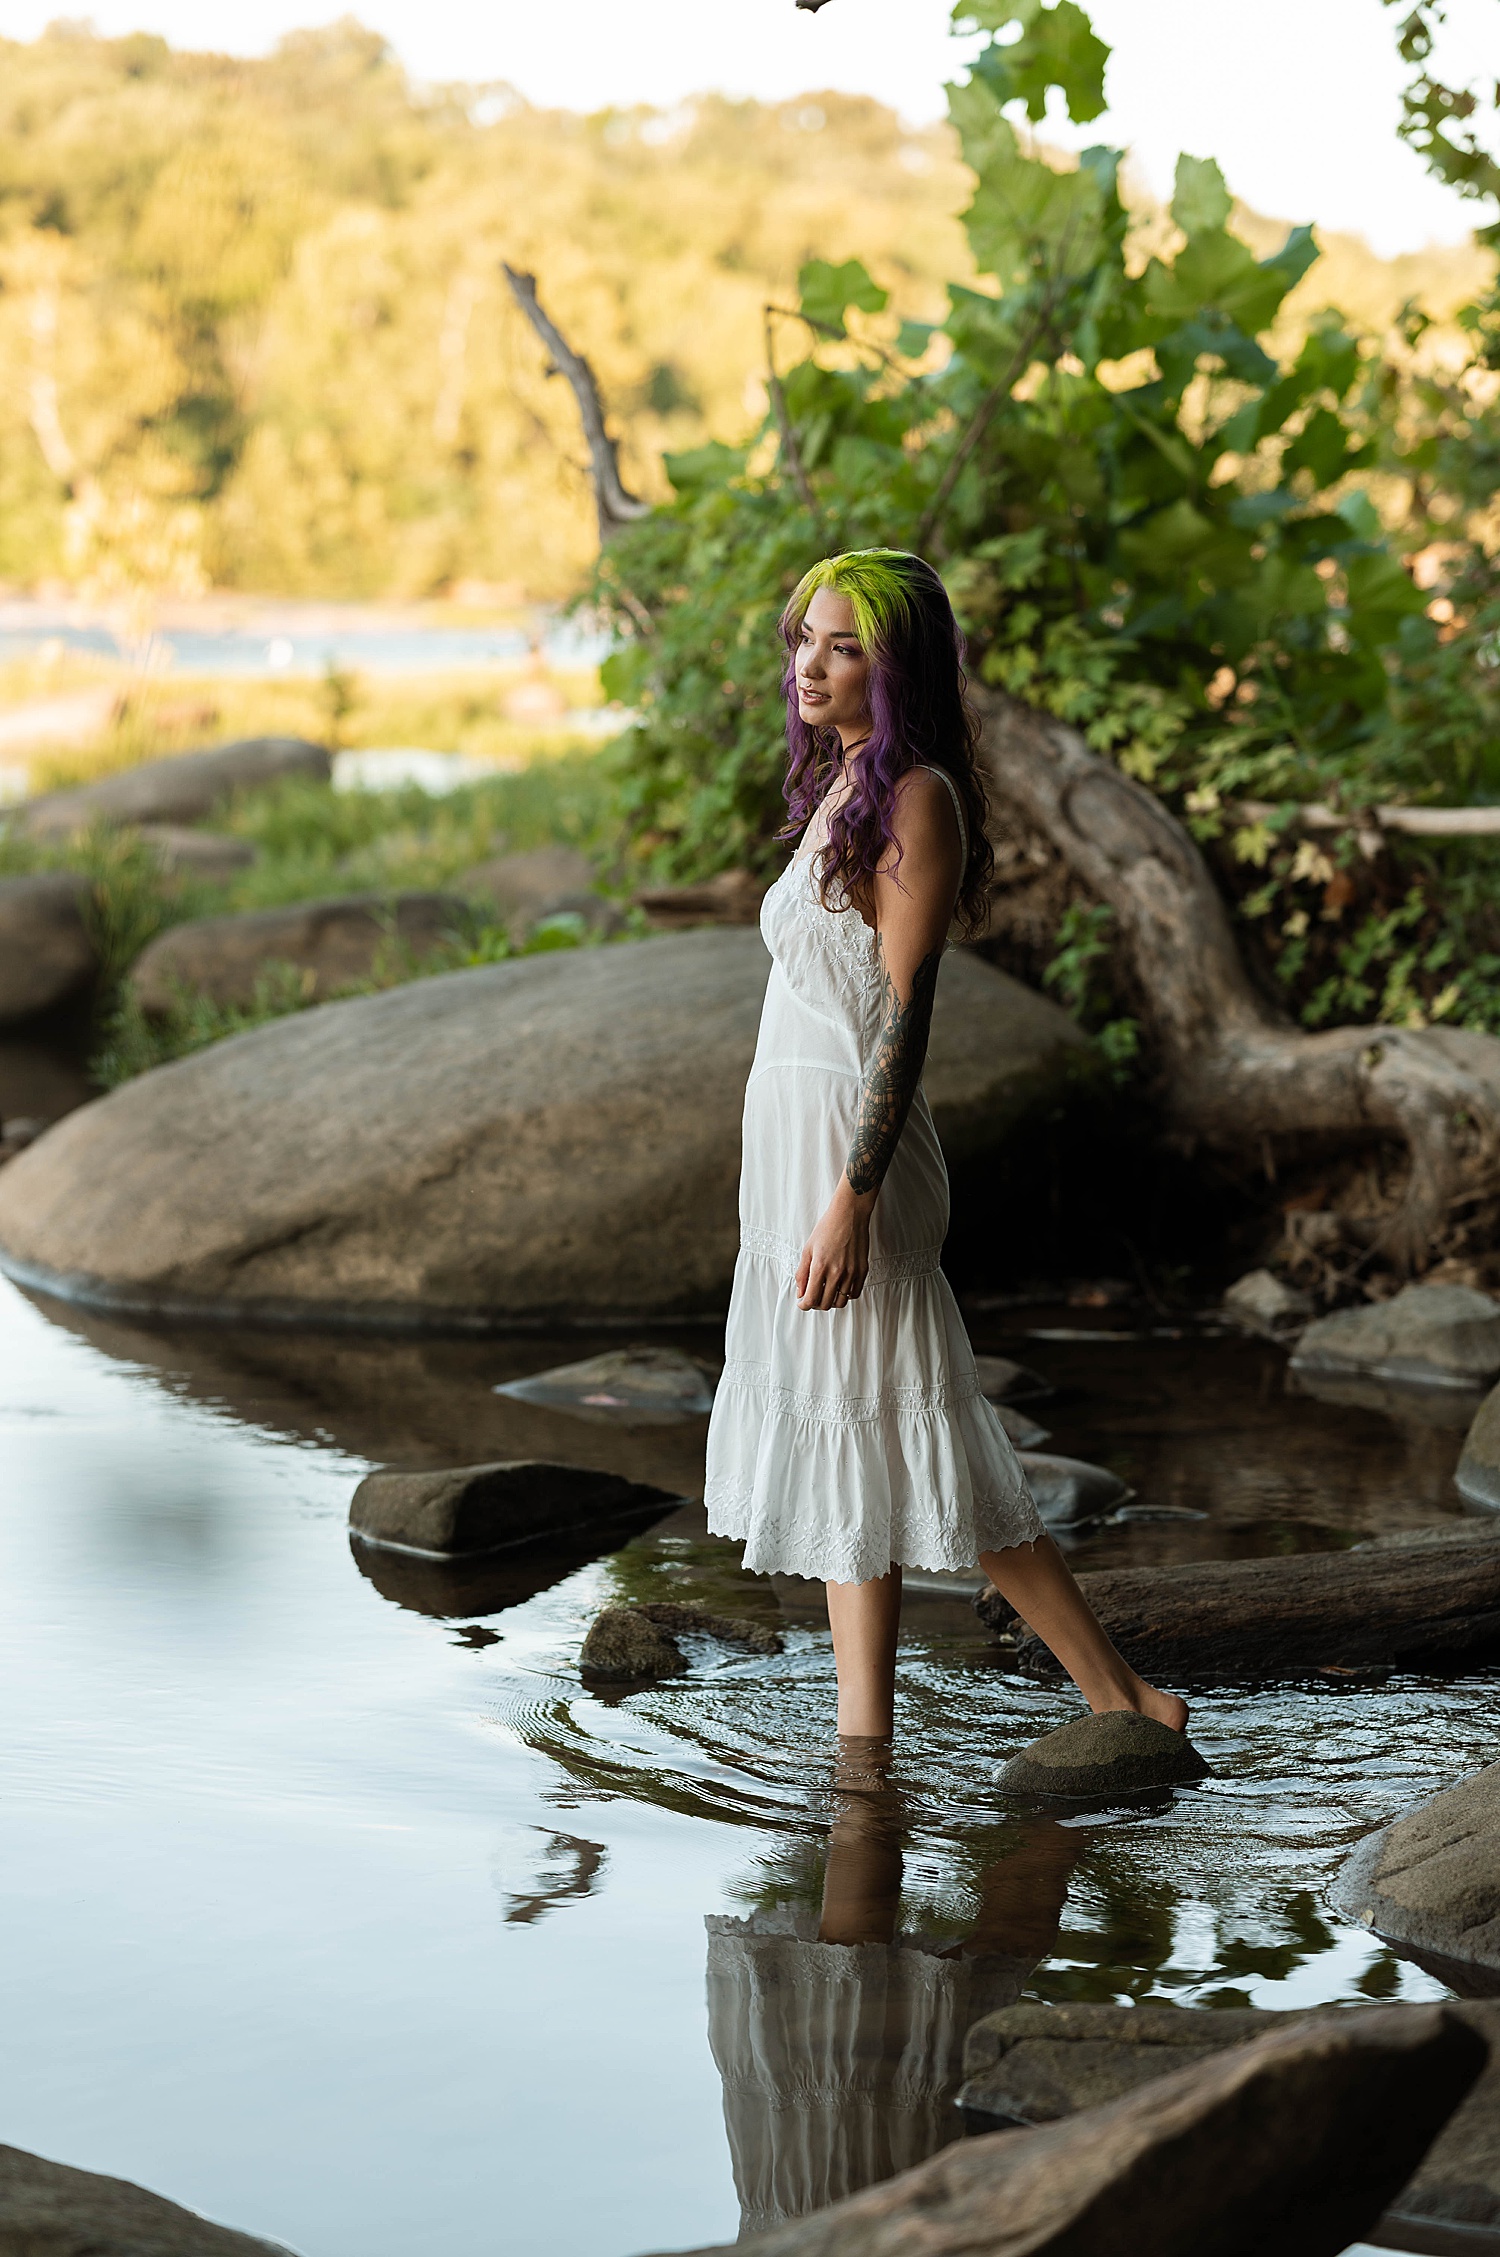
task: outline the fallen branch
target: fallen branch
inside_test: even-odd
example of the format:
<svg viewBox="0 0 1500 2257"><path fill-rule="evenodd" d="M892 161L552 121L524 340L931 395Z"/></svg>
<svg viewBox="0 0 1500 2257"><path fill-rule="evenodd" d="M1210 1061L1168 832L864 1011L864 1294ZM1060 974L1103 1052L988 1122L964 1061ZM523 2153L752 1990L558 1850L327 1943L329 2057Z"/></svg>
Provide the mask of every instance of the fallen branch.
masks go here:
<svg viewBox="0 0 1500 2257"><path fill-rule="evenodd" d="M1165 1679L1277 1679L1325 1671L1333 1676L1423 1660L1471 1657L1500 1650L1500 1531L1483 1528L1388 1537L1347 1551L1276 1558L1084 1573L1079 1584L1111 1639L1134 1669ZM1061 1669L1047 1648L1021 1625L1000 1593L990 1586L974 1600L975 1609L990 1628L1017 1636L1017 1663L1030 1674L1055 1677Z"/></svg>
<svg viewBox="0 0 1500 2257"><path fill-rule="evenodd" d="M1411 1163L1399 1200L1371 1229L1371 1245L1404 1270L1425 1267L1461 1212L1500 1189L1500 1041L1463 1030L1352 1026L1310 1035L1287 1022L1254 988L1238 953L1224 903L1198 847L1153 794L1089 750L1075 731L1015 701L980 691L985 754L996 799L1043 836L1087 891L1115 912L1115 933L1154 1055L1167 1126L1183 1141L1238 1155L1265 1153L1275 1139L1319 1139L1332 1145L1388 1139L1405 1144Z"/></svg>
<svg viewBox="0 0 1500 2257"><path fill-rule="evenodd" d="M1392 831L1420 837L1453 838L1500 836L1500 806L1454 807L1416 807L1392 804L1345 812L1321 802L1287 803L1245 801L1223 807L1222 813L1230 818L1259 823L1275 822L1284 827L1310 831L1332 832L1354 830L1360 834L1362 844L1370 834L1378 850L1380 832Z"/></svg>
<svg viewBox="0 0 1500 2257"><path fill-rule="evenodd" d="M517 272L504 263L504 271L516 301L552 357L555 369L566 378L574 393L589 450L601 545L624 526L649 515L652 504L628 492L620 478L616 442L609 437L597 382L587 358L573 349L538 304L535 277Z"/></svg>

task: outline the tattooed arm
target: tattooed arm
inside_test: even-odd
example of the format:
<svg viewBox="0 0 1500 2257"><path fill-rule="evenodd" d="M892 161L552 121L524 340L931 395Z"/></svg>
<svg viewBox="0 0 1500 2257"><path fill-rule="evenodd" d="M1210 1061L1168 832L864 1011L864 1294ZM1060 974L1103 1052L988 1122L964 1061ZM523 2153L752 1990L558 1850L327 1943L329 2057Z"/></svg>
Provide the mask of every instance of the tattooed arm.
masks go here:
<svg viewBox="0 0 1500 2257"><path fill-rule="evenodd" d="M962 871L962 853L955 814L946 786L936 776L917 770L900 787L893 827L901 853L899 874L885 868L875 876L872 906L882 973L883 1021L861 1089L860 1109L844 1175L805 1248L797 1271L798 1307L809 1310L834 1309L860 1296L868 1270L870 1219L920 1081L927 1048L937 977Z"/></svg>

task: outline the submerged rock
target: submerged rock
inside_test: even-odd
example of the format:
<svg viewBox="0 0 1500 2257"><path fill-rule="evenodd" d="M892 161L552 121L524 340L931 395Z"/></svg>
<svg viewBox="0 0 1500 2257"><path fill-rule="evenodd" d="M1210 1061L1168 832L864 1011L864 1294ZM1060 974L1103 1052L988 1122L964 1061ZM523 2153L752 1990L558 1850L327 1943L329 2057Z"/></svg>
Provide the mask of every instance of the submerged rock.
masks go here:
<svg viewBox="0 0 1500 2257"><path fill-rule="evenodd" d="M1005 2007L976 2021L968 2030L964 2056L965 2082L958 2097L970 2126L1048 2124L1116 2100L1178 2071L1308 2018L1303 2011L1205 2010L1176 2007L1025 2003ZM1380 2229L1384 2246L1409 2249L1436 2246L1429 2237L1445 2228L1494 2229L1500 2225L1500 2003L1467 2002L1452 2009L1491 2049L1488 2064L1384 2215ZM1368 2008L1339 2006L1314 2010L1324 2019L1367 2013ZM1474 2250L1490 2245L1481 2235Z"/></svg>
<svg viewBox="0 0 1500 2257"><path fill-rule="evenodd" d="M348 1513L351 1532L365 1542L443 1560L483 1554L597 1522L604 1522L667 1506L673 1501L667 1494L609 1474L569 1465L531 1461L412 1472L382 1471L369 1475L358 1485Z"/></svg>
<svg viewBox="0 0 1500 2257"><path fill-rule="evenodd" d="M1462 1494L1471 1501L1489 1507L1500 1508L1500 1386L1486 1396L1473 1417L1455 1474L1456 1484Z"/></svg>
<svg viewBox="0 0 1500 2257"><path fill-rule="evenodd" d="M1434 1960L1452 1987L1500 1993L1500 1765L1496 1763L1422 1804L1361 1842L1342 1868L1328 1894L1338 1910L1425 1962ZM1480 1980L1464 1980L1462 1970L1473 1970Z"/></svg>
<svg viewBox="0 0 1500 2257"><path fill-rule="evenodd" d="M1406 1286L1389 1301L1337 1312L1307 1327L1292 1360L1294 1370L1359 1370L1378 1378L1417 1385L1471 1386L1500 1372L1500 1303L1472 1288L1458 1285Z"/></svg>
<svg viewBox="0 0 1500 2257"><path fill-rule="evenodd" d="M388 896L371 893L306 902L266 910L189 920L168 928L147 946L133 968L130 984L146 1013L164 1015L185 990L224 1006L248 1006L256 1000L257 988L270 966L290 965L301 977L300 993L314 1001L370 977L383 953L426 954L464 932L469 916L465 902L439 893L407 892Z"/></svg>
<svg viewBox="0 0 1500 2257"><path fill-rule="evenodd" d="M98 959L82 913L86 883L72 873L46 874L0 879L0 1026L15 1025L66 1002L88 988L98 972Z"/></svg>
<svg viewBox="0 0 1500 2257"><path fill-rule="evenodd" d="M1049 1382L1028 1367L1003 1357L987 1355L975 1355L975 1364L981 1393L994 1404L1017 1403L1050 1394L1054 1391Z"/></svg>
<svg viewBox="0 0 1500 2257"><path fill-rule="evenodd" d="M680 1646L666 1629L655 1624L641 1608L615 1605L602 1611L589 1627L580 1656L580 1671L586 1676L619 1683L685 1673L688 1664Z"/></svg>
<svg viewBox="0 0 1500 2257"><path fill-rule="evenodd" d="M998 1784L1008 1793L1084 1799L1155 1792L1174 1785L1196 1782L1209 1775L1209 1766L1184 1734L1131 1710L1079 1716L1038 1739L1007 1762L998 1772Z"/></svg>
<svg viewBox="0 0 1500 2257"><path fill-rule="evenodd" d="M1135 1494L1128 1484L1106 1469L1069 1457L1023 1449L1018 1452L1041 1519L1051 1529L1083 1526L1125 1506Z"/></svg>
<svg viewBox="0 0 1500 2257"><path fill-rule="evenodd" d="M326 748L298 738L265 737L236 741L214 748L147 761L78 788L29 799L9 818L21 832L36 838L66 838L100 824L192 824L205 818L237 791L262 788L292 775L327 783L331 776L331 760Z"/></svg>
<svg viewBox="0 0 1500 2257"><path fill-rule="evenodd" d="M289 2257L281 2247L222 2226L130 2182L65 2166L12 2147L0 2147L0 2257Z"/></svg>
<svg viewBox="0 0 1500 2257"><path fill-rule="evenodd" d="M493 964L294 1014L136 1078L67 1119L0 1173L0 1247L11 1273L42 1289L112 1310L386 1328L501 1328L517 1322L697 1313L724 1305L735 1263L741 1114L769 962L758 932L725 928ZM1064 1012L966 953L946 966L936 1002L925 1086L950 1163L1000 1149L1014 1125L1065 1093L1088 1044Z"/></svg>
<svg viewBox="0 0 1500 2257"><path fill-rule="evenodd" d="M1101 2257L1149 2252L1151 2257L1249 2257L1274 2248L1301 2257L1334 2257L1373 2226L1485 2066L1485 2041L1445 2006L1410 2006L1300 2022L1101 2107L1040 2128L959 2141L916 2168L823 2210L737 2242L733 2257ZM730 2257L729 2246L694 2257Z"/></svg>
<svg viewBox="0 0 1500 2257"><path fill-rule="evenodd" d="M644 1602L604 1608L591 1625L580 1655L580 1669L586 1676L618 1681L681 1673L688 1665L674 1634L709 1636L765 1653L780 1653L784 1643L780 1633L772 1627L744 1617L720 1615L695 1606L670 1602Z"/></svg>
<svg viewBox="0 0 1500 2257"><path fill-rule="evenodd" d="M1009 1439L1018 1452L1038 1452L1050 1437L1050 1431L1041 1426L1019 1409L1002 1402L993 1406Z"/></svg>
<svg viewBox="0 0 1500 2257"><path fill-rule="evenodd" d="M713 1367L673 1349L636 1345L500 1385L494 1391L520 1401L552 1406L595 1423L671 1424L695 1421L711 1412L714 1394Z"/></svg>

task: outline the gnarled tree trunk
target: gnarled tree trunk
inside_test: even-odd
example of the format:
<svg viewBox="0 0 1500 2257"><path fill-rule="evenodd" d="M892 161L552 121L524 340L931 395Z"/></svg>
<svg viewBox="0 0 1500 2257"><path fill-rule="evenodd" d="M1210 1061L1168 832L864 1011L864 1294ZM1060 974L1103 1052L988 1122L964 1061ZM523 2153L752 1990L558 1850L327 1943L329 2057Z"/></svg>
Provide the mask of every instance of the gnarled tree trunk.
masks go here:
<svg viewBox="0 0 1500 2257"><path fill-rule="evenodd" d="M1357 1026L1310 1034L1289 1023L1255 990L1239 955L1224 902L1195 843L1153 794L1088 749L1076 731L1007 697L978 692L994 799L1045 837L1092 896L1110 907L1155 1056L1165 1120L1185 1142L1252 1156L1279 1138L1398 1139L1411 1156L1403 1191L1375 1234L1375 1246L1401 1269L1420 1269L1453 1244L1456 1225L1500 1187L1500 1040L1464 1031Z"/></svg>

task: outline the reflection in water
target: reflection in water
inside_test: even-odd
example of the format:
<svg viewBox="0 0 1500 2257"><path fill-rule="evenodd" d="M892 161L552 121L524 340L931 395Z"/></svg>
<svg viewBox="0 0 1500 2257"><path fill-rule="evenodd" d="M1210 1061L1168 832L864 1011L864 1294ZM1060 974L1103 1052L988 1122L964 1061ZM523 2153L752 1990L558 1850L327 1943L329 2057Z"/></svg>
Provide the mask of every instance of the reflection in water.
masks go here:
<svg viewBox="0 0 1500 2257"><path fill-rule="evenodd" d="M1041 1818L1015 1827L1010 1851L981 1874L979 1918L960 1945L899 1929L906 1815L876 1743L845 1743L838 1769L821 1909L782 1903L740 1919L710 1916L707 1979L710 2045L723 2082L725 2118L745 2236L817 2209L916 2165L961 2134L955 2103L966 2031L977 2018L1014 2002L1057 1932L1070 1874L1086 1846L1087 1834Z"/></svg>
<svg viewBox="0 0 1500 2257"><path fill-rule="evenodd" d="M534 1894L509 1895L504 1916L508 1924L532 1925L560 1903L589 1896L606 1865L608 1853L603 1844L560 1833L551 1833L538 1878L540 1886Z"/></svg>

